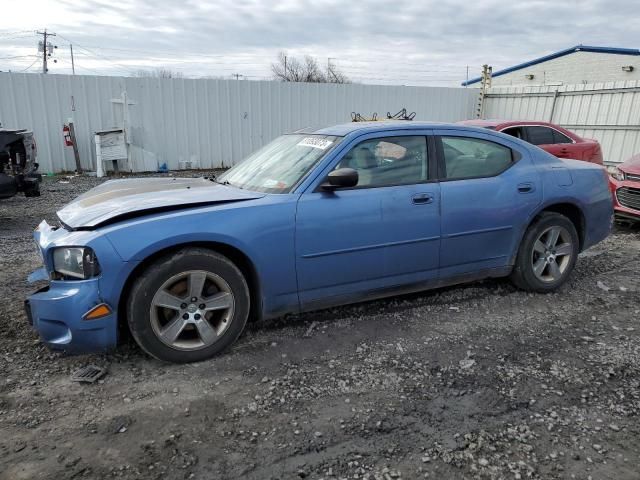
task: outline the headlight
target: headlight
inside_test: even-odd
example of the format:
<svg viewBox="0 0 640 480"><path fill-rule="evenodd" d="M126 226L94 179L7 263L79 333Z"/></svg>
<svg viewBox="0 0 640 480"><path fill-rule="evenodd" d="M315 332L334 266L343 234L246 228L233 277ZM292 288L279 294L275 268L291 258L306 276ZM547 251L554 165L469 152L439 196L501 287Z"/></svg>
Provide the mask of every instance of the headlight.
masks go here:
<svg viewBox="0 0 640 480"><path fill-rule="evenodd" d="M608 170L611 177L619 181L624 181L625 179L625 173L622 171L617 167L609 167Z"/></svg>
<svg viewBox="0 0 640 480"><path fill-rule="evenodd" d="M53 260L54 272L64 277L71 277L81 279L91 278L100 274L100 266L93 250L88 247L62 247L53 249Z"/></svg>

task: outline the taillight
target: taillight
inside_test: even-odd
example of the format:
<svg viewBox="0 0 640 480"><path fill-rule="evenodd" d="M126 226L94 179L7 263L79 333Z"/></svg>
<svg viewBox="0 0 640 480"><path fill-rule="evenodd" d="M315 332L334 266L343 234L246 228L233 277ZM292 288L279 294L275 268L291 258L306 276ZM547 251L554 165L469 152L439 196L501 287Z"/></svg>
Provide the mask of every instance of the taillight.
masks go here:
<svg viewBox="0 0 640 480"><path fill-rule="evenodd" d="M589 158L588 161L594 163L601 165L603 165L603 161L601 149L599 145L596 145L593 149Z"/></svg>

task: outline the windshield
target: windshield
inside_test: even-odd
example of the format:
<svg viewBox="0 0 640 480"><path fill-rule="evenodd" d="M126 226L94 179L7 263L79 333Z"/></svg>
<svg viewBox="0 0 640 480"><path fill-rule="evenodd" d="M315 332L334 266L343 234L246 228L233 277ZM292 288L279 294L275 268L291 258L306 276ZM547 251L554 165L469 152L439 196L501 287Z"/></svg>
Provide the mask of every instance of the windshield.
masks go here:
<svg viewBox="0 0 640 480"><path fill-rule="evenodd" d="M340 142L341 137L321 135L295 134L281 136L254 153L246 159L226 172L220 179L220 181L240 188L267 193L288 193L324 155Z"/></svg>

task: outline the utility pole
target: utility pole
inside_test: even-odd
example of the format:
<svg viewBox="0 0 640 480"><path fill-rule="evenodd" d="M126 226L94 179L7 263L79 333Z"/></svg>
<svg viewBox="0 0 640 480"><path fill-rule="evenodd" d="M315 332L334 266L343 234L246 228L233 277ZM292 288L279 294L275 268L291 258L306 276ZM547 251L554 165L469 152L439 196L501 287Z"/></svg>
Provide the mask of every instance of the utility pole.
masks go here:
<svg viewBox="0 0 640 480"><path fill-rule="evenodd" d="M287 63L287 57L285 54L284 59L284 71L285 81L288 81Z"/></svg>
<svg viewBox="0 0 640 480"><path fill-rule="evenodd" d="M336 76L334 72L331 64L331 60L335 60L335 58L329 57L327 59L327 75L328 77L333 76L334 79L336 79Z"/></svg>
<svg viewBox="0 0 640 480"><path fill-rule="evenodd" d="M240 77L244 77L243 76L242 74L235 73L231 75L234 77L235 77L236 80L239 80Z"/></svg>
<svg viewBox="0 0 640 480"><path fill-rule="evenodd" d="M70 46L71 61L72 69L72 74L75 75L74 57L73 52L73 47L71 43Z"/></svg>
<svg viewBox="0 0 640 480"><path fill-rule="evenodd" d="M47 59L50 54L50 46L47 41L47 37L56 36L56 33L48 33L45 28L44 32L36 32L37 35L43 35L42 50L43 55L42 64L42 73L45 74L48 72ZM51 46L51 52L53 47Z"/></svg>

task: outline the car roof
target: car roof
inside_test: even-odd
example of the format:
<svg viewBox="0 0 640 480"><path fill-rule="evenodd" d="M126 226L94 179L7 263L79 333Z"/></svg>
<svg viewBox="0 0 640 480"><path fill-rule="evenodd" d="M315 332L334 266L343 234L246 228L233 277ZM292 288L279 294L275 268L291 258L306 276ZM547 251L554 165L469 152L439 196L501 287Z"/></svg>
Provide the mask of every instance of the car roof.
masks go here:
<svg viewBox="0 0 640 480"><path fill-rule="evenodd" d="M373 121L371 122L351 122L328 127L324 127L315 129L306 129L300 130L294 133L303 133L323 135L344 136L354 132L371 133L393 129L402 130L416 130L441 126L454 127L457 126L450 123L415 121Z"/></svg>
<svg viewBox="0 0 640 480"><path fill-rule="evenodd" d="M477 126L484 127L503 127L521 125L525 126L530 125L539 125L548 126L556 128L562 128L557 125L549 122L530 120L511 120L489 119L472 119L458 122L459 125Z"/></svg>

